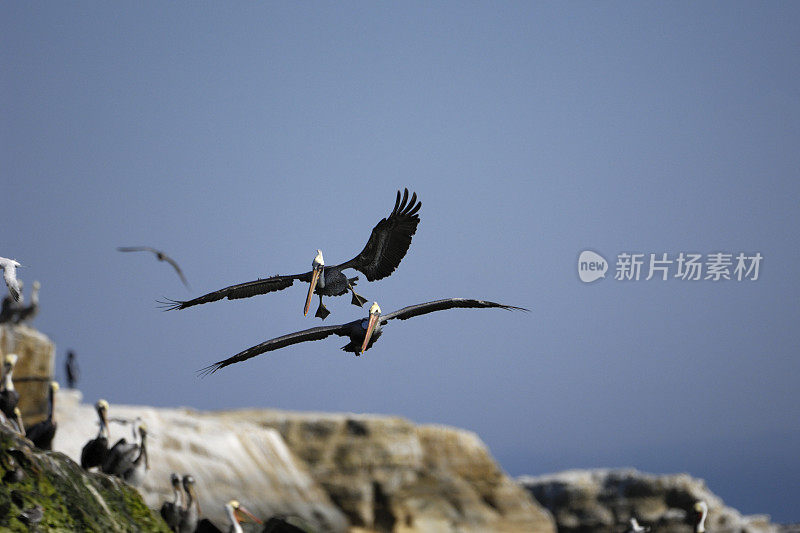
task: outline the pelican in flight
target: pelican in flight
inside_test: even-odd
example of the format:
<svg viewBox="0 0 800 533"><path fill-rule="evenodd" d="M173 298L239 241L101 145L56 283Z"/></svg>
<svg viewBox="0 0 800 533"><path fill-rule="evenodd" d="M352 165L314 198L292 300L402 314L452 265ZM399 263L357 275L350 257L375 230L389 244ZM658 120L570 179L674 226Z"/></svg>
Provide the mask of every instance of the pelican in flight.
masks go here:
<svg viewBox="0 0 800 533"><path fill-rule="evenodd" d="M21 288L16 276L16 268L21 266L21 264L15 260L2 257L0 257L0 268L3 268L4 272L4 279L8 287L10 293L16 302L20 302Z"/></svg>
<svg viewBox="0 0 800 533"><path fill-rule="evenodd" d="M348 278L342 271L351 268L364 274L369 281L380 280L392 274L407 253L420 220L418 215L421 205L415 193L409 198L409 192L406 188L403 195L398 190L394 208L388 217L381 220L375 225L363 250L354 258L335 266L325 266L322 251L318 249L312 263L312 270L302 274L275 276L230 286L187 301L166 300L160 303L166 304L168 310L181 309L220 300L224 298L233 299L245 298L281 290L291 286L295 280L310 283L304 308L304 316L308 313L309 306L315 292L319 297L319 307L314 315L324 320L330 313L323 303L322 296L340 296L352 291L352 304L361 307L368 301L352 289L359 277Z"/></svg>
<svg viewBox="0 0 800 533"><path fill-rule="evenodd" d="M344 324L311 328L272 339L247 349L227 359L220 361L198 371L201 376L208 375L229 365L243 361L264 353L303 342L323 339L331 335L336 335L349 338L350 342L341 349L359 355L369 349L382 334L382 326L392 319L403 320L433 312L455 308L499 308L509 310L530 311L527 309L483 300L456 298L450 298L414 305L383 315L377 302L372 303L367 317Z"/></svg>
<svg viewBox="0 0 800 533"><path fill-rule="evenodd" d="M190 286L181 269L175 260L165 254L164 252L148 246L135 246L133 247L118 247L117 250L121 252L134 252L145 251L153 253L159 261L165 261L171 265L174 269L187 289L191 290Z"/></svg>

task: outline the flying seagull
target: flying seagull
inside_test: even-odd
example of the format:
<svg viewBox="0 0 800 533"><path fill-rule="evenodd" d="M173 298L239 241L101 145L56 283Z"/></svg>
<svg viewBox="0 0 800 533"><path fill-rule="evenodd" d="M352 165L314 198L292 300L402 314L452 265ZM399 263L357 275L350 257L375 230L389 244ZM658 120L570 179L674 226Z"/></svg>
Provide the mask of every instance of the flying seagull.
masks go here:
<svg viewBox="0 0 800 533"><path fill-rule="evenodd" d="M272 339L247 349L227 359L220 361L198 371L201 376L208 375L229 365L243 361L264 353L302 342L320 340L334 334L343 337L348 337L351 341L341 349L359 355L369 349L382 334L382 326L392 319L404 320L417 316L433 312L455 308L499 308L509 310L530 311L527 309L483 300L456 298L449 298L405 307L397 311L383 315L378 304L374 302L370 308L368 317L343 324L311 328Z"/></svg>
<svg viewBox="0 0 800 533"><path fill-rule="evenodd" d="M330 313L322 302L322 296L340 296L352 291L352 305L362 306L368 301L352 289L359 277L349 278L341 271L351 268L363 273L369 281L380 280L392 274L407 253L420 220L418 215L421 205L415 193L409 198L409 190L405 189L403 195L398 190L394 208L388 217L379 221L373 229L366 245L358 255L346 262L332 266L325 266L322 251L318 249L312 263L312 270L303 274L287 275L280 275L230 286L187 301L167 300L163 302L169 310L180 309L224 299L240 299L281 290L291 286L295 280L310 283L303 314L307 313L314 293L319 296L320 304L314 316L325 319Z"/></svg>
<svg viewBox="0 0 800 533"><path fill-rule="evenodd" d="M131 252L148 251L153 253L159 261L166 261L173 267L187 289L191 290L190 286L177 262L173 259L165 254L164 252L148 246L136 246L132 247L118 247L117 250L121 252Z"/></svg>
<svg viewBox="0 0 800 533"><path fill-rule="evenodd" d="M21 288L19 282L16 277L16 268L21 266L21 264L15 260L2 257L0 257L0 268L3 268L4 272L4 279L12 296L16 302L20 302Z"/></svg>

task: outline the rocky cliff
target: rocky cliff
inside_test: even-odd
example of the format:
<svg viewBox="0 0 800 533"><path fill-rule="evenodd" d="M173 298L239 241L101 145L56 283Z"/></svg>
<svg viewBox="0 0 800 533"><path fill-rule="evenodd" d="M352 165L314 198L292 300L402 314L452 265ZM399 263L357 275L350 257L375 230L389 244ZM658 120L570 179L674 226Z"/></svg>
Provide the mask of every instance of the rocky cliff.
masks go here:
<svg viewBox="0 0 800 533"><path fill-rule="evenodd" d="M690 511L697 500L705 500L709 509L705 530L715 533L771 533L790 530L771 524L767 515L743 516L736 510L725 506L723 502L707 488L704 481L685 474L665 475L649 475L630 469L615 470L576 470L536 477L525 476L518 479L540 503L550 510L556 521L560 532L617 532L634 516L640 524L651 526L653 531L668 533L689 533L693 530Z"/></svg>
<svg viewBox="0 0 800 533"><path fill-rule="evenodd" d="M148 440L151 469L140 492L149 506L157 509L171 494L169 476L171 472L190 473L195 477L203 514L220 524L224 523L222 504L235 497L257 515L265 518L275 514L295 514L319 531L478 532L555 532L551 516L499 468L480 439L470 432L436 426L417 426L401 418L365 415L301 413L267 410L200 412L187 409L162 409L111 404L109 417L142 418L153 438ZM91 405L83 404L78 391L62 391L56 404L59 427L53 447L76 459L84 443L97 434L96 416ZM123 436L131 438L129 426L112 425L112 441Z"/></svg>

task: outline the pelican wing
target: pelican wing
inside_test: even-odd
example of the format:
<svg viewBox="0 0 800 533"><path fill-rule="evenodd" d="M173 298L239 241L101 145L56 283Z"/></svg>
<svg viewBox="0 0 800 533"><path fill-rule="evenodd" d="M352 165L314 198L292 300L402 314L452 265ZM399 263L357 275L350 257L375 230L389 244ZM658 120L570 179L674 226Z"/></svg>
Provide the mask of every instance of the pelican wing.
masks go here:
<svg viewBox="0 0 800 533"><path fill-rule="evenodd" d="M121 252L129 252L148 251L154 253L154 254L163 253L156 249L148 246L133 246L131 247L117 247L117 250Z"/></svg>
<svg viewBox="0 0 800 533"><path fill-rule="evenodd" d="M474 299L454 298L449 298L405 307L401 309L381 316L381 324L385 323L392 319L396 319L405 320L417 316L433 312L438 311L456 308L499 308L509 310L513 310L530 311L527 309L493 302Z"/></svg>
<svg viewBox="0 0 800 533"><path fill-rule="evenodd" d="M200 370L199 375L204 376L213 373L220 369L235 363L241 362L264 353L276 350L291 345L309 341L321 340L333 334L341 336L347 336L350 324L345 324L341 325L336 325L316 327L292 333L266 341L243 351L227 359L215 363Z"/></svg>
<svg viewBox="0 0 800 533"><path fill-rule="evenodd" d="M293 284L294 280L310 281L310 272L303 274L271 277L234 285L212 292L188 301L173 300L167 299L160 301L167 310L183 309L193 306L213 302L226 298L231 300L251 297L256 295L265 294L285 289Z"/></svg>
<svg viewBox="0 0 800 533"><path fill-rule="evenodd" d="M422 203L417 201L416 193L413 193L410 199L408 189L405 189L402 199L398 190L394 209L388 217L383 219L374 227L367 243L362 251L354 258L338 267L343 268L353 268L365 274L369 281L379 280L390 275L398 266L410 247L412 237L415 233L420 220L418 213Z"/></svg>

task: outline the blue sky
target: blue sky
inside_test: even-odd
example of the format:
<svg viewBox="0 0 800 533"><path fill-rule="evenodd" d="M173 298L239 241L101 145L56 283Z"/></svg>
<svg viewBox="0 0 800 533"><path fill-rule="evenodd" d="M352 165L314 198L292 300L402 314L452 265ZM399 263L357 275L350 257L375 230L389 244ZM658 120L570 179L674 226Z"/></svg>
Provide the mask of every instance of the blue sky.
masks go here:
<svg viewBox="0 0 800 533"><path fill-rule="evenodd" d="M739 510L797 522L800 432L796 397L800 339L797 283L800 110L800 8L791 3L437 3L108 4L78 3L2 4L0 20L2 208L0 255L20 259L24 281L41 280L41 312L34 325L55 340L60 364L68 347L78 352L85 400L218 409L250 406L396 414L421 423L443 423L476 431L511 475L545 473L569 468L631 466L655 473L689 471ZM307 271L318 247L330 265L349 259L362 248L373 225L391 210L397 188L414 189L423 203L420 227L407 256L391 278L359 285L359 292L389 312L409 304L453 296L488 299L531 308L531 314L457 309L389 325L377 346L359 359L340 351L338 338L287 348L198 380L195 370L273 337L319 324L301 313L306 290L299 285L276 294L165 313L155 307L158 297L184 299L259 276ZM590 248L614 263L619 253L760 253L763 257L758 281L601 280L585 285L577 277L577 255ZM194 291L186 291L169 267L148 256L115 252L117 246L143 244L164 249L182 265ZM343 298L328 300L332 324L367 315Z"/></svg>

